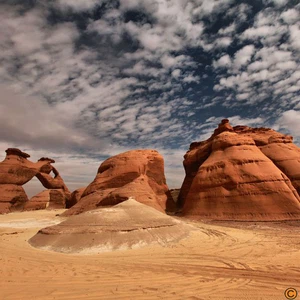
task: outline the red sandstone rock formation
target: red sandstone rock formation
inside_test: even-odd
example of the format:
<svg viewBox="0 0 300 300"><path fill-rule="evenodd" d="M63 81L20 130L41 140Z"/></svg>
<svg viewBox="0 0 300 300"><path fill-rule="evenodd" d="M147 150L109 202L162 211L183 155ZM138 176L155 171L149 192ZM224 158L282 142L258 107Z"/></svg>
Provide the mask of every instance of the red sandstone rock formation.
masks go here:
<svg viewBox="0 0 300 300"><path fill-rule="evenodd" d="M49 189L60 189L69 197L70 193L64 183L58 172L51 164L54 160L47 158L41 158L38 162L34 163L28 160L29 155L16 148L8 148L6 151L7 154L5 159L0 164L0 213L7 213L16 210L22 210L25 204L28 200L27 196L22 186L31 180L35 175L39 179L44 186ZM53 178L49 175L52 170L56 176Z"/></svg>
<svg viewBox="0 0 300 300"><path fill-rule="evenodd" d="M207 141L191 144L190 149L185 156L184 164L186 176L181 189L178 201L184 216L196 218L205 218L223 220L279 220L300 219L299 175L300 149L292 143L292 138L279 133L267 128L252 128L244 126L231 127L226 119Z"/></svg>
<svg viewBox="0 0 300 300"><path fill-rule="evenodd" d="M59 173L52 165L49 164L44 166L40 169L40 172L36 174L36 176L42 184L42 185L48 189L61 189L67 192L68 193L70 193L63 180ZM54 177L53 178L50 174L52 171L54 175ZM54 159L50 161L54 162Z"/></svg>
<svg viewBox="0 0 300 300"><path fill-rule="evenodd" d="M81 198L82 195L86 188L87 187L81 187L83 188L79 188L72 192L70 198L67 202L66 204L66 208L70 208L76 204L77 203L78 203Z"/></svg>
<svg viewBox="0 0 300 300"><path fill-rule="evenodd" d="M64 208L66 207L66 203L68 200L68 195L61 189L48 189L50 190L45 190L38 194L34 196L28 201L25 203L24 210L28 211L29 210L50 209L57 209Z"/></svg>
<svg viewBox="0 0 300 300"><path fill-rule="evenodd" d="M49 161L41 161L34 163L28 160L29 155L15 148L8 148L6 151L7 154L5 159L0 163L0 184L8 184L23 185L25 184L38 174L41 168L49 164Z"/></svg>
<svg viewBox="0 0 300 300"><path fill-rule="evenodd" d="M71 194L64 182L58 171L50 163L56 162L52 159L48 158L42 158L37 162L47 162L47 164L42 166L36 176L44 187L48 189L36 195L29 200L25 205L24 210L52 209L66 208L68 205L71 195ZM54 177L51 176L51 171L54 175Z"/></svg>
<svg viewBox="0 0 300 300"><path fill-rule="evenodd" d="M13 184L0 184L0 214L3 214L15 211L19 211L23 209L24 205L28 200L28 198L22 186L20 186Z"/></svg>
<svg viewBox="0 0 300 300"><path fill-rule="evenodd" d="M112 157L103 162L100 166L96 177L92 183L86 188L79 202L67 211L64 215L69 215L76 214L99 207L99 206L114 205L133 197L139 202L155 208L160 211L165 212L166 208L173 203L167 187L164 172L164 163L163 158L156 150L132 150Z"/></svg>

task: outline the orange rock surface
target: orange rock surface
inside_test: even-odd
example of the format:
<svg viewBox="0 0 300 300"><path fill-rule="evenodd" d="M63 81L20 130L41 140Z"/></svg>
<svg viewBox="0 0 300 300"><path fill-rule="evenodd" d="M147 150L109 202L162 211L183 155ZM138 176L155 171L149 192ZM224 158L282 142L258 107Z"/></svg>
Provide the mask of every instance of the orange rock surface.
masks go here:
<svg viewBox="0 0 300 300"><path fill-rule="evenodd" d="M70 198L67 202L66 204L66 208L70 208L76 204L77 203L78 203L81 198L82 195L86 188L87 187L81 187L83 188L79 188L72 192Z"/></svg>
<svg viewBox="0 0 300 300"><path fill-rule="evenodd" d="M68 194L67 196L63 189L48 189L50 190L45 190L34 196L28 201L25 203L24 210L29 211L29 210L48 209L59 209L64 208L66 207L66 203L68 199Z"/></svg>
<svg viewBox="0 0 300 300"><path fill-rule="evenodd" d="M8 148L6 151L6 157L0 164L0 214L23 209L28 200L27 196L22 186L31 180L35 176L40 180L44 187L48 189L61 189L64 193L66 197L70 197L70 193L58 172L51 164L54 160L47 158L42 158L37 162L35 163L28 160L29 155L16 148ZM54 172L54 179L49 173ZM31 206L32 209L33 202Z"/></svg>
<svg viewBox="0 0 300 300"><path fill-rule="evenodd" d="M28 198L22 186L20 186L13 184L0 184L0 214L7 213L15 211L18 211L23 209L24 205L28 200Z"/></svg>
<svg viewBox="0 0 300 300"><path fill-rule="evenodd" d="M300 149L292 143L292 138L266 128L252 128L244 126L231 127L228 122L222 122L219 127L209 139L203 142L191 144L190 149L185 156L184 164L186 176L181 189L178 202L182 209L182 214L188 217L204 219L231 220L279 220L300 219L299 175Z"/></svg>
<svg viewBox="0 0 300 300"><path fill-rule="evenodd" d="M86 188L79 202L68 210L64 215L69 215L76 214L99 207L99 206L114 205L124 201L133 196L139 202L155 208L160 211L165 212L168 205L172 203L172 199L167 186L164 171L164 163L163 158L156 150L133 150L112 157L103 162L100 166L96 177L92 183Z"/></svg>

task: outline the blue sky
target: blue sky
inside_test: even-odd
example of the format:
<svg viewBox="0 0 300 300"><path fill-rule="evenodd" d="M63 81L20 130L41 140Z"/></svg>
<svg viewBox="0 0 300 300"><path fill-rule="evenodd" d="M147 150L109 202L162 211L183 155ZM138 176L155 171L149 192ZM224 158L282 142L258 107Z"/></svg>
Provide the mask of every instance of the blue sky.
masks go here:
<svg viewBox="0 0 300 300"><path fill-rule="evenodd" d="M293 134L296 143L300 143L300 6L296 0L256 0L252 1L218 0L56 0L49 1L1 0L0 57L1 98L0 107L0 144L2 158L6 148L14 146L26 151L36 160L42 156L53 157L57 161L56 165L71 190L85 185L93 179L101 161L109 156L131 149L144 148L157 149L165 158L167 180L170 187L180 187L184 176L182 161L190 143L208 138L221 119L229 118L232 125L242 125L271 127L284 133ZM42 189L35 181L30 187L30 194Z"/></svg>

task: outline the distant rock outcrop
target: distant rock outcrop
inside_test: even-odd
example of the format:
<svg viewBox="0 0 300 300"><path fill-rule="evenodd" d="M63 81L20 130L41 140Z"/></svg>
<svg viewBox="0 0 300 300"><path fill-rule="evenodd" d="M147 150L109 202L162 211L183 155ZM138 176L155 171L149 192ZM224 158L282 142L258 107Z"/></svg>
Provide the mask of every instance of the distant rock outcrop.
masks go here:
<svg viewBox="0 0 300 300"><path fill-rule="evenodd" d="M184 216L196 218L205 218L221 220L279 220L300 219L300 199L299 195L300 171L300 149L292 143L292 137L286 136L268 128L252 128L245 126L231 127L228 120L223 120L212 136L207 141L192 143L184 158L184 164L186 176L180 191L178 202Z"/></svg>
<svg viewBox="0 0 300 300"><path fill-rule="evenodd" d="M76 204L78 203L81 198L82 195L86 188L87 187L81 187L83 188L79 188L72 192L70 198L66 204L66 208L70 208Z"/></svg>
<svg viewBox="0 0 300 300"><path fill-rule="evenodd" d="M132 196L139 202L155 208L164 213L167 207L172 205L173 202L167 186L164 171L164 163L163 158L156 150L133 150L112 157L103 162L100 166L96 177L92 183L86 188L81 197L79 202L63 214L66 215L78 214L82 212L96 208L100 206L115 205L126 200Z"/></svg>
<svg viewBox="0 0 300 300"><path fill-rule="evenodd" d="M82 213L82 214L71 217L59 224L42 229L28 241L33 246L42 249L59 252L68 253L75 253L92 254L116 250L122 250L143 247L158 244L164 246L177 241L188 236L193 229L193 227L167 215L158 211L151 207L142 204L131 198L113 207L106 208L104 207Z"/></svg>
<svg viewBox="0 0 300 300"><path fill-rule="evenodd" d="M30 202L22 186L31 180L35 176L39 179L45 188L50 189L60 189L65 195L67 199L70 195L70 193L63 181L58 172L51 164L54 160L47 158L42 158L37 162L35 163L28 160L30 155L16 148L8 148L6 151L6 157L0 164L0 213L6 213L17 210L23 210L27 202ZM26 207L31 207L31 209L39 209L40 204L35 208L34 207L33 203ZM50 174L52 170L54 174L54 179ZM63 203L61 208L65 207Z"/></svg>
<svg viewBox="0 0 300 300"><path fill-rule="evenodd" d="M64 192L64 190L60 189L47 189L49 190L45 190L34 196L28 201L25 203L24 210L30 210L49 209L58 209L65 208L67 202L69 198L69 195Z"/></svg>

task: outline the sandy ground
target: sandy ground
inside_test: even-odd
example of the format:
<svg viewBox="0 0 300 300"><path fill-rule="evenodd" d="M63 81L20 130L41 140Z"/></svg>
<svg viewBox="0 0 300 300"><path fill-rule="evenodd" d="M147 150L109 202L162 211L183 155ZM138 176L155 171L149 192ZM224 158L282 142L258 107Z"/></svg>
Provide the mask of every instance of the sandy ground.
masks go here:
<svg viewBox="0 0 300 300"><path fill-rule="evenodd" d="M284 290L294 286L300 293L300 228L297 223L285 224L278 223L270 224L263 223L251 224L236 223L232 224L220 223L214 224L196 223L198 230L185 239L168 247L154 246L138 249L112 252L93 255L78 255L54 253L33 248L26 242L41 228L63 220L55 215L63 211L35 211L37 212L14 213L0 216L0 299L28 299L32 300L37 299L127 299L233 299L239 300L248 299L261 299L284 300Z"/></svg>

